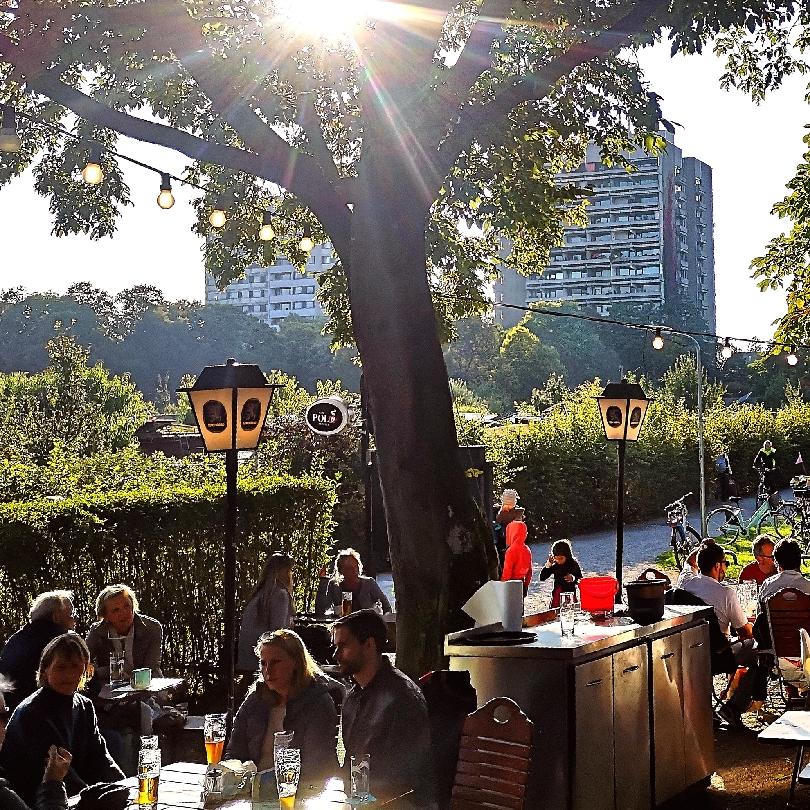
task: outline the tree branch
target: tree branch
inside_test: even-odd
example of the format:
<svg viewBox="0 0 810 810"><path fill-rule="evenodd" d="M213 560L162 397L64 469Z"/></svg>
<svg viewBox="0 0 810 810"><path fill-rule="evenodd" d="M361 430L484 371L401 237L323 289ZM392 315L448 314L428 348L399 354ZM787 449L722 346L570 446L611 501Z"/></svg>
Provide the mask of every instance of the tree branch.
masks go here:
<svg viewBox="0 0 810 810"><path fill-rule="evenodd" d="M340 186L342 181L338 174L334 158L324 136L316 106L313 94L307 94L299 98L299 107L298 124L303 130L307 137L309 147L312 152L314 158L318 163L327 180L335 186Z"/></svg>
<svg viewBox="0 0 810 810"><path fill-rule="evenodd" d="M574 45L536 73L516 78L503 86L489 103L465 106L451 133L438 149L437 173L444 178L460 155L474 140L489 141L506 127L508 114L518 105L545 97L557 81L575 68L593 59L608 55L622 46L635 34L640 32L649 18L668 7L669 0L639 0L632 11L616 22L614 26L589 39Z"/></svg>
<svg viewBox="0 0 810 810"><path fill-rule="evenodd" d="M14 66L26 79L31 90L47 97L95 125L115 131L127 137L172 149L194 160L219 165L282 185L293 193L316 214L329 233L337 250L348 257L350 216L347 208L323 179L319 170L314 178L308 168L290 160L290 149L283 140L284 148L272 145L259 156L243 150L208 141L170 126L144 120L109 107L66 84L50 72L41 70L41 65L7 37L0 33L0 57Z"/></svg>

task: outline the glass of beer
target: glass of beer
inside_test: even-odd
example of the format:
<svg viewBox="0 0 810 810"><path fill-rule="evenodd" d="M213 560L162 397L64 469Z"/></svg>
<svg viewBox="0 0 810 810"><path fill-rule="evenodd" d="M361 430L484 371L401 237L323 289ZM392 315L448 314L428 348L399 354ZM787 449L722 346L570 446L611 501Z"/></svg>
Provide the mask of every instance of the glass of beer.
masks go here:
<svg viewBox="0 0 810 810"><path fill-rule="evenodd" d="M346 616L352 613L353 592L349 591L342 591L341 616Z"/></svg>
<svg viewBox="0 0 810 810"><path fill-rule="evenodd" d="M301 763L301 750L296 748L279 748L276 752L275 766L280 808L284 810L289 810L295 806L295 800L300 777Z"/></svg>
<svg viewBox="0 0 810 810"><path fill-rule="evenodd" d="M226 733L226 714L206 714L204 724L204 733L207 761L208 765L218 764L222 758Z"/></svg>
<svg viewBox="0 0 810 810"><path fill-rule="evenodd" d="M161 760L160 749L142 749L138 756L138 786L137 805L153 807L157 805L158 798L158 788Z"/></svg>

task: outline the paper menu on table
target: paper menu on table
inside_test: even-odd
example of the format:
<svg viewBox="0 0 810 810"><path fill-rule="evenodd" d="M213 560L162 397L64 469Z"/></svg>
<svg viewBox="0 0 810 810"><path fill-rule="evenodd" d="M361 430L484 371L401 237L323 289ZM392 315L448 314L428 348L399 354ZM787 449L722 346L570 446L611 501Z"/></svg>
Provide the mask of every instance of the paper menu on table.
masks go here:
<svg viewBox="0 0 810 810"><path fill-rule="evenodd" d="M520 631L522 626L523 608L523 583L519 580L511 580L506 582L492 581L487 582L472 595L462 608L475 622L476 627L496 623L501 623L505 631L512 632Z"/></svg>

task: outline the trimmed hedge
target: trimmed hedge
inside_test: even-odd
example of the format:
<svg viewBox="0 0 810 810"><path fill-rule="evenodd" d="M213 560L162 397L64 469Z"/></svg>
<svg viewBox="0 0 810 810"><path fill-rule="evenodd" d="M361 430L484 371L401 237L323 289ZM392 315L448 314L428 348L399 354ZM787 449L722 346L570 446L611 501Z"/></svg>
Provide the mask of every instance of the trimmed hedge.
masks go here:
<svg viewBox="0 0 810 810"><path fill-rule="evenodd" d="M223 612L224 485L198 487L178 485L81 496L56 501L47 499L0 504L0 638L6 638L26 621L31 596L55 588L74 589L79 629L86 629L94 619L94 605L97 594L105 585L118 582L130 584L138 595L143 612L160 620L164 627L164 668L168 672L186 675L192 667L218 660ZM334 483L319 478L261 477L238 482L237 603L239 611L256 583L268 553L284 549L298 562L295 569L296 603L299 609L311 607L316 592L319 568L326 562L333 525L332 513L336 498Z"/></svg>

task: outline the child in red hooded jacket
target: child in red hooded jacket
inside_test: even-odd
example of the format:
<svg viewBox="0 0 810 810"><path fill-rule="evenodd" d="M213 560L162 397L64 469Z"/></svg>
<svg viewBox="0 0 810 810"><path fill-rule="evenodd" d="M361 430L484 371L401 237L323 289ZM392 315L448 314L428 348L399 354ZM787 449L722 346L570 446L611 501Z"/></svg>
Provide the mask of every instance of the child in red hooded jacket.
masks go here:
<svg viewBox="0 0 810 810"><path fill-rule="evenodd" d="M517 579L522 580L524 597L526 596L532 575L532 554L526 544L527 532L527 527L524 522L515 520L506 525L506 539L507 545L501 581L505 581Z"/></svg>

